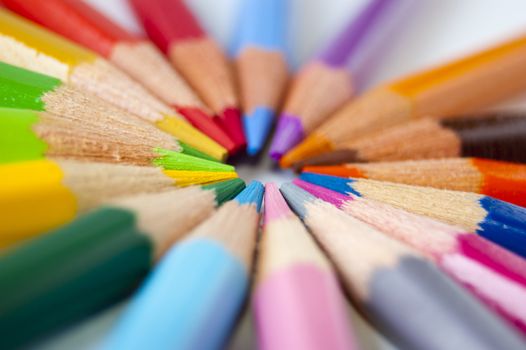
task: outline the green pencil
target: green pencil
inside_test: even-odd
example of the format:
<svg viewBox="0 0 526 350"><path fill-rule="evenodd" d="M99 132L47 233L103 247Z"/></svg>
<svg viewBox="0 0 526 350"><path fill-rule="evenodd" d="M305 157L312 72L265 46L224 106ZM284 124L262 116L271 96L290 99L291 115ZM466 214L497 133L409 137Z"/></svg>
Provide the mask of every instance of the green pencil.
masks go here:
<svg viewBox="0 0 526 350"><path fill-rule="evenodd" d="M0 152L0 161L13 161L34 159L43 155L52 156L62 156L108 162L124 162L140 165L150 164L163 165L164 160L181 169L191 170L194 166L202 170L210 170L227 171L225 167L206 155L156 128L151 124L96 97L82 93L64 84L60 80L0 62L0 145L5 152ZM199 157L209 161L189 157Z"/></svg>
<svg viewBox="0 0 526 350"><path fill-rule="evenodd" d="M30 242L0 257L0 335L0 348L4 349L24 346L37 339L81 319L122 299L134 289L159 257L177 240L211 214L215 206L233 197L245 187L244 182L240 178L201 187L190 187L162 193L141 195L117 200L79 218L70 224Z"/></svg>

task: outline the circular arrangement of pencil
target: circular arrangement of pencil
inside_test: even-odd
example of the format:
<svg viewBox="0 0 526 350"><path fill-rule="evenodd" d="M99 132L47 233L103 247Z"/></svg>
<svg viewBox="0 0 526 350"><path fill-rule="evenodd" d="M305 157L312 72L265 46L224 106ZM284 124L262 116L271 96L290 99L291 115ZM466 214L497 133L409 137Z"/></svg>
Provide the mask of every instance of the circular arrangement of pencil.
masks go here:
<svg viewBox="0 0 526 350"><path fill-rule="evenodd" d="M368 0L316 56L294 75L288 67L289 0L242 0L232 53L229 57L205 31L184 0L126 0L148 37L132 34L97 9L81 0L0 0L0 20L0 349L17 349L32 346L129 298L128 304L99 344L104 349L222 349L227 345L245 308L253 315L256 341L259 349L364 349L359 328L349 313L349 307L368 321L370 330L402 349L526 349L526 113L480 111L526 90L526 36L520 36L468 56L364 91L363 85L415 6L416 0ZM259 157L270 139L268 156L282 167L302 172L293 182L278 186L254 181L246 185L226 158L236 155Z"/></svg>

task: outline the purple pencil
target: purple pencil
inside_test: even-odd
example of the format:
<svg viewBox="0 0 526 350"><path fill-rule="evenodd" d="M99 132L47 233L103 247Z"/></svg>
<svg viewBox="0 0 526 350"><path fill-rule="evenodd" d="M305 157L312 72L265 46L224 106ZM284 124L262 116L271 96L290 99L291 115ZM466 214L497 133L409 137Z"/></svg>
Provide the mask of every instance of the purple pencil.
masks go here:
<svg viewBox="0 0 526 350"><path fill-rule="evenodd" d="M414 0L371 0L356 17L352 18L342 31L310 62L303 67L294 79L284 105L270 150L270 156L277 161L290 149L300 142L309 132L318 126L342 105L351 98L371 69L394 30L404 17Z"/></svg>

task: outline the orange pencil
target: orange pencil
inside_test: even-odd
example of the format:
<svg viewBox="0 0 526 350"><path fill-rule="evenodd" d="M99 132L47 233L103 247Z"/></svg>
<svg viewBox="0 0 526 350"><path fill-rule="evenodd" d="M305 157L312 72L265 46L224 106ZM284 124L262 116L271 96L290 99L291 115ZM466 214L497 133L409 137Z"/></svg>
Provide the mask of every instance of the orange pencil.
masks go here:
<svg viewBox="0 0 526 350"><path fill-rule="evenodd" d="M526 165L476 158L447 158L445 159L373 163L367 164L351 163L334 166L307 166L302 171L343 177L363 178L419 186L430 187L483 194L526 207Z"/></svg>
<svg viewBox="0 0 526 350"><path fill-rule="evenodd" d="M372 132L399 123L426 116L439 117L453 116L469 112L504 99L526 89L526 34L491 48L427 71L417 73L388 84L376 88L347 104L317 129L304 141L282 158L281 166L288 167L306 158L332 151L338 150L344 143Z"/></svg>

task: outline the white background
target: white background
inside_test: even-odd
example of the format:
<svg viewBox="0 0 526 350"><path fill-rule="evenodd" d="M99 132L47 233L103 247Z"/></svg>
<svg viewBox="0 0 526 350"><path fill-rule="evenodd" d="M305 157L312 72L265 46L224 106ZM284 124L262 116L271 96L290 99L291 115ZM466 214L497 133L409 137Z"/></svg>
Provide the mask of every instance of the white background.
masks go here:
<svg viewBox="0 0 526 350"><path fill-rule="evenodd" d="M388 51L381 60L375 74L370 77L369 86L466 54L473 50L485 47L513 35L526 32L526 0L416 0L416 6ZM346 19L353 15L364 4L365 0L291 0L290 26L291 60L295 68L305 61L338 30ZM95 348L122 311L123 304L63 332L38 346L45 349L82 349ZM190 5L202 22L204 27L227 49L232 32L240 0L187 0ZM238 162L238 171L245 180L257 179L264 182L269 181L284 182L294 177L292 173L275 169L265 156L258 162ZM135 33L141 31L126 5L126 0L88 0ZM386 349L393 348L353 314L361 344L368 349ZM237 331L231 348L244 349L253 347L253 333L250 323L250 316L245 315L242 325ZM500 108L522 108L526 99L520 97Z"/></svg>

